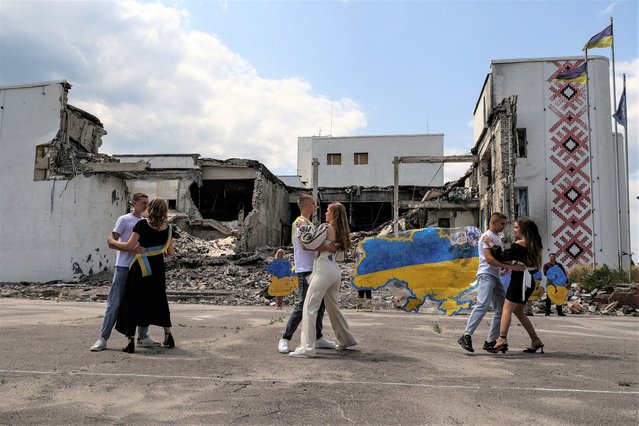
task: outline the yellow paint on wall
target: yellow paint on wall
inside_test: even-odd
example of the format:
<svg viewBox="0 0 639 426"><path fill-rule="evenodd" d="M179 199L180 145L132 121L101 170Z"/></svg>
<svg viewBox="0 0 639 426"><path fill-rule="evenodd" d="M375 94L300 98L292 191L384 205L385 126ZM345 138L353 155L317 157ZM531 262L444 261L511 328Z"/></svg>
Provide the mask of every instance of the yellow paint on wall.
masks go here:
<svg viewBox="0 0 639 426"><path fill-rule="evenodd" d="M407 283L407 288L414 293L415 298L410 298L405 310L417 310L427 297L440 301L440 308L450 315L463 308L468 308L470 303L458 304L455 299L461 294L470 288L470 283L474 282L479 262L479 257L468 258L436 263L412 265L373 273L354 276L354 284L359 288L368 288L375 290L380 288L392 281L398 281Z"/></svg>

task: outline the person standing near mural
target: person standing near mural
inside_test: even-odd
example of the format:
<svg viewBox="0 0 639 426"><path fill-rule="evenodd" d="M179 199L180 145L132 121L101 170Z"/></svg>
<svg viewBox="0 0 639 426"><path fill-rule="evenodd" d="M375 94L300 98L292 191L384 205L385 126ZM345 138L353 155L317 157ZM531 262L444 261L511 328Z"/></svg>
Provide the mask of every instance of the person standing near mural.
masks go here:
<svg viewBox="0 0 639 426"><path fill-rule="evenodd" d="M498 336L502 310L505 297L505 293L500 276L500 269L512 269L516 267L497 261L491 253L490 248L483 240L485 236L490 237L494 244L501 246L501 240L498 234L504 230L507 220L504 214L496 212L490 216L489 228L480 238L478 244L479 265L476 276L477 298L467 322L465 332L458 340L459 345L464 349L470 352L475 352L472 343L472 335L483 319L492 302L494 312L487 340L484 342L483 349L487 350L495 345ZM520 271L524 267L517 267Z"/></svg>
<svg viewBox="0 0 639 426"><path fill-rule="evenodd" d="M341 350L357 345L357 341L351 333L347 322L340 310L338 297L341 280L341 271L336 262L337 258L352 247L346 211L342 203L330 203L326 212L326 222L315 229L306 225L300 232L302 243L306 246L312 248L317 244L324 246L337 244L339 251L335 254L325 251L320 252L313 265L313 273L310 280L307 296L303 308L302 331L300 344L295 351L289 353L289 357L300 358L315 357L316 342L315 325L320 305L325 302L326 306L338 343L335 348Z"/></svg>
<svg viewBox="0 0 639 426"><path fill-rule="evenodd" d="M316 208L316 204L313 197L307 194L303 194L299 196L297 203L300 210L300 216L293 222L292 229L292 242L294 249L294 268L298 278L298 301L293 310L287 323L286 328L282 337L278 343L278 352L284 354L289 353L289 343L293 335L303 318L303 309L308 289L308 278L311 274L315 258L317 254L315 251L305 249L301 243L299 229L303 225L307 225L314 226L310 219L315 212ZM322 324L325 306L323 299L317 313L316 324L316 332L317 340L315 344L315 348L330 349L335 349L335 343L324 338L322 334ZM335 248L331 250L335 253Z"/></svg>
<svg viewBox="0 0 639 426"><path fill-rule="evenodd" d="M496 244L491 236L485 236L483 241L491 247L492 256L501 261L513 261L526 267L523 271L513 271L510 283L505 298L501 319L499 337L493 347L488 349L489 352L496 353L500 351L504 353L508 350L507 336L511 322L513 312L531 338L531 346L523 351L529 353L534 353L540 349L542 354L544 345L537 335L533 325L524 312L524 305L535 289L535 281L533 276L540 269L542 260L542 241L536 223L526 217L520 217L515 222L513 229L514 236L516 241L509 249L503 250L501 246Z"/></svg>
<svg viewBox="0 0 639 426"><path fill-rule="evenodd" d="M544 276L547 276L548 271L551 267L556 266L562 270L565 276L568 276L564 267L561 263L557 262L555 253L551 253L549 256L549 262L543 265L543 270ZM545 305L545 315L549 316L551 312L551 307L552 303L550 298L547 294ZM562 305L557 303L556 308L558 316L566 316L563 312Z"/></svg>
<svg viewBox="0 0 639 426"><path fill-rule="evenodd" d="M106 308L101 330L100 337L90 349L90 351L100 351L106 348L107 341L116 322L124 288L127 278L129 267L135 254L145 251L139 247L134 248L133 251L126 251L110 245L110 247L116 250L116 260L112 285L108 294ZM142 218L142 214L146 211L149 200L147 195L143 193L134 193L131 201L132 211L118 218L112 232L112 236L115 240L124 241L128 241L135 225ZM143 346L158 346L159 342L154 341L147 335L148 327L138 327L138 345Z"/></svg>

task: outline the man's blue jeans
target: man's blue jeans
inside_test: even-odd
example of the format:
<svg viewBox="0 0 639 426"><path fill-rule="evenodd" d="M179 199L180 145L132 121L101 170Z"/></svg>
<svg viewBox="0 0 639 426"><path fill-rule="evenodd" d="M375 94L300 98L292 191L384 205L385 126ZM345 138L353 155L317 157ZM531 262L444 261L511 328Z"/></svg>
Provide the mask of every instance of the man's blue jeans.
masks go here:
<svg viewBox="0 0 639 426"><path fill-rule="evenodd" d="M303 308L309 284L307 278L311 274L310 273L303 273L297 274L298 278L298 301L292 312L283 335L283 338L287 340L291 340L294 333L298 327L302 320L303 314ZM316 322L316 339L320 339L322 336L322 324L325 307L323 299L318 312Z"/></svg>
<svg viewBox="0 0 639 426"><path fill-rule="evenodd" d="M487 341L494 341L498 338L501 318L505 296L505 292L500 279L490 274L481 274L477 276L477 300L468 319L465 334L472 335L483 319L492 302L494 312Z"/></svg>
<svg viewBox="0 0 639 426"><path fill-rule="evenodd" d="M107 340L109 339L111 332L116 322L121 301L127 279L129 268L125 267L116 266L115 269L111 288L108 295L106 309L104 316L101 332L101 337ZM148 332L148 327L138 327L138 338L142 339L146 337Z"/></svg>

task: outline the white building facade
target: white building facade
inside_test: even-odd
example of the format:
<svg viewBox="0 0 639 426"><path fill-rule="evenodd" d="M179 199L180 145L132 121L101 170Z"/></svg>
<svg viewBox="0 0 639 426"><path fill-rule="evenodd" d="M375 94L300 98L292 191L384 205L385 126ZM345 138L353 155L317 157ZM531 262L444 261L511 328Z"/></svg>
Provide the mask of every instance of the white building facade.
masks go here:
<svg viewBox="0 0 639 426"><path fill-rule="evenodd" d="M123 179L105 174L82 173L83 162L77 156L67 172L56 166L74 155L68 154L70 145L86 142L89 152L101 144L101 136L106 133L101 124L95 117L88 119L75 115L78 110L67 104L67 93L71 86L64 81L0 87L0 222L3 232L3 243L0 247L0 282L71 280L93 274L114 266L115 252L107 247L106 240L119 216L127 212L126 186Z"/></svg>
<svg viewBox="0 0 639 426"><path fill-rule="evenodd" d="M610 78L608 58L597 56L588 60L590 114L588 114L587 90L585 85L554 80L558 73L582 64L584 57L499 60L493 61L475 109L473 123L476 146L484 139L488 122L494 108L505 98L516 94L516 163L514 176L516 216L530 216L539 226L545 250L544 259L550 253L557 253L560 262L569 267L577 265L607 265L616 267L629 261L627 256L622 256L623 247L628 247L628 218L619 212L627 211L628 193L625 165L621 162L616 167L615 146L611 123ZM488 212L481 212L485 222Z"/></svg>
<svg viewBox="0 0 639 426"><path fill-rule="evenodd" d="M443 156L443 134L423 134L418 135L355 136L349 137L333 137L315 136L298 138L298 162L297 167L300 180L308 187L313 187L313 157L318 159L318 187L371 186L388 187L394 184L393 161L394 157L407 156ZM399 185L432 186L443 186L443 168L441 164L402 164Z"/></svg>

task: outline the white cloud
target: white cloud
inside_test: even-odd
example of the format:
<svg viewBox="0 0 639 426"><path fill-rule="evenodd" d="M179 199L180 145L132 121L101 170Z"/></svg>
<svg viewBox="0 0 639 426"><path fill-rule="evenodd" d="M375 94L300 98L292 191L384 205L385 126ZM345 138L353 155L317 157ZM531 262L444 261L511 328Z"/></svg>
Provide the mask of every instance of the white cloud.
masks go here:
<svg viewBox="0 0 639 426"><path fill-rule="evenodd" d="M333 134L349 135L366 126L366 117L356 102L346 97L332 100L313 92L311 84L299 78L268 79L259 76L259 71L215 36L190 28L187 12L161 4L128 2L74 2L63 7L57 2L35 4L12 2L4 3L1 36L8 35L2 43L15 45L15 50L33 52L26 60L45 64L46 71L35 77L44 80L64 78L74 85L69 97L69 102L99 117L108 132L101 151L108 153L199 153L204 156L224 159L234 157L255 159L265 163L274 173L296 173L297 137L316 134L319 128L328 129L331 125L331 101Z"/></svg>
<svg viewBox="0 0 639 426"><path fill-rule="evenodd" d="M617 4L617 2L613 2L599 12L599 16L606 16L610 15Z"/></svg>

